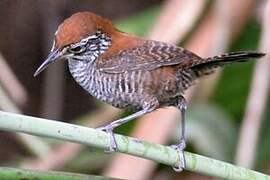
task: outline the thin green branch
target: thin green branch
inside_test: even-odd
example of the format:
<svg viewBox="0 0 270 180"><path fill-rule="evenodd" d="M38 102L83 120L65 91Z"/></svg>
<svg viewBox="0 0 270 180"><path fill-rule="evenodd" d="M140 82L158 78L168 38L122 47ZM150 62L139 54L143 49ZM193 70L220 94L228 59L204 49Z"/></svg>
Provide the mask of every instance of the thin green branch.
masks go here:
<svg viewBox="0 0 270 180"><path fill-rule="evenodd" d="M14 168L10 168L0 167L0 175L1 179L16 179L21 180L34 179L39 180L37 179L48 180L59 180L57 179L66 180L102 180L109 179L109 178L101 176L88 175L72 173L69 173L57 171L40 171L26 170Z"/></svg>
<svg viewBox="0 0 270 180"><path fill-rule="evenodd" d="M20 134L19 133L18 138L32 154L36 155L38 158L42 159L43 156L47 154L48 151L49 153L50 147L45 141L44 141L40 138L34 136L30 136L26 134ZM18 108L12 101L4 90L0 83L0 109L11 112L16 113L20 113L20 111ZM0 58L1 60L1 56Z"/></svg>
<svg viewBox="0 0 270 180"><path fill-rule="evenodd" d="M0 129L13 132L20 132L35 135L70 141L86 145L106 149L109 144L109 137L107 133L90 128L56 121L21 115L3 112L0 111ZM221 178L234 179L270 179L270 176L254 171L250 170L227 163L199 155L188 152L185 152L187 170ZM151 160L168 165L172 166L178 163L179 159L176 150L169 147L147 142L132 138L120 135L116 135L116 139L118 146L119 152L125 153Z"/></svg>

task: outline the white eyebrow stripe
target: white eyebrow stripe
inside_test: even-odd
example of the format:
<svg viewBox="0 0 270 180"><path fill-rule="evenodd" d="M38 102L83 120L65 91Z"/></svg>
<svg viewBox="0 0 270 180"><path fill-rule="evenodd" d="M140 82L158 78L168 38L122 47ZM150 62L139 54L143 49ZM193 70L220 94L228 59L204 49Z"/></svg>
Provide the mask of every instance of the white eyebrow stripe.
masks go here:
<svg viewBox="0 0 270 180"><path fill-rule="evenodd" d="M72 47L75 47L87 44L89 40L96 39L99 37L95 34L90 36L89 36L83 39L79 42L74 44L71 44Z"/></svg>
<svg viewBox="0 0 270 180"><path fill-rule="evenodd" d="M95 34L90 36L89 36L81 40L82 41L87 41L91 39L97 39L99 37Z"/></svg>

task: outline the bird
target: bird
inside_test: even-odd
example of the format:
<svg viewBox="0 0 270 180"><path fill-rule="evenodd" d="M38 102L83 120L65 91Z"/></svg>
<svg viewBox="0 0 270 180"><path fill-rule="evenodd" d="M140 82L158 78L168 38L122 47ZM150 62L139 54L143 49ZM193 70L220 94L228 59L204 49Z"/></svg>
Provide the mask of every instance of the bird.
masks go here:
<svg viewBox="0 0 270 180"><path fill-rule="evenodd" d="M211 57L203 58L188 50L173 44L148 39L129 34L121 31L116 28L111 21L94 13L85 11L76 13L66 19L60 24L55 32L53 46L47 58L39 67L34 74L35 77L52 63L62 59L67 60L70 73L78 84L85 90L97 99L116 107L133 110L134 113L126 117L113 121L107 125L101 127L98 129L109 133L110 141L108 151L113 152L117 150L117 145L113 131L117 127L129 121L154 111L159 108L171 106L178 108L181 114L181 127L180 138L178 144L171 146L177 150L179 157L179 163L172 168L177 171L182 171L186 166L184 151L186 146L185 127L185 115L187 107L186 101L184 97L184 93L198 78L212 73L219 67L236 62L242 62L251 59L260 58L266 54L253 51L232 52Z"/></svg>

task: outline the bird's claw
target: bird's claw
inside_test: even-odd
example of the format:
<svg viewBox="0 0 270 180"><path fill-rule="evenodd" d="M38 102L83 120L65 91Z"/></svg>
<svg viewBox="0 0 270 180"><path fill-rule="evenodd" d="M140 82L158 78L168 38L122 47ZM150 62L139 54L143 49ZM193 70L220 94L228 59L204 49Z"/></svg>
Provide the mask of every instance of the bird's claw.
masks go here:
<svg viewBox="0 0 270 180"><path fill-rule="evenodd" d="M116 151L117 150L117 146L114 133L113 132L113 128L111 124L107 125L96 129L99 130L104 131L109 134L110 142L108 149L105 150L106 153L111 153Z"/></svg>
<svg viewBox="0 0 270 180"><path fill-rule="evenodd" d="M181 139L179 143L180 144L175 145L171 145L172 148L176 150L177 150L179 157L179 163L172 168L177 172L179 172L184 171L182 170L186 168L186 163L184 154L184 150L186 146L186 143L184 139Z"/></svg>

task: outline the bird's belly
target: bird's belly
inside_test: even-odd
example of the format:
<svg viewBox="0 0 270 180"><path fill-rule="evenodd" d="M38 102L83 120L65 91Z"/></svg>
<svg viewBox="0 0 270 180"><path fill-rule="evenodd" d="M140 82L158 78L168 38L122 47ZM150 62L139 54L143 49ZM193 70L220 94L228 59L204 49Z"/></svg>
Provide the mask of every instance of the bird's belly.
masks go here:
<svg viewBox="0 0 270 180"><path fill-rule="evenodd" d="M88 92L98 99L102 101L112 105L119 108L126 108L135 110L140 109L141 109L142 105L143 93L143 89L139 90L138 87L137 81L132 78L136 76L135 73L136 75L135 71L133 75L133 73L129 74L124 73L122 74L112 74L98 73L93 80L93 82L94 86L92 88L88 89Z"/></svg>
<svg viewBox="0 0 270 180"><path fill-rule="evenodd" d="M71 71L73 76L77 83L81 85L86 91L99 100L112 105L119 108L127 108L136 110L141 109L149 96L155 96L161 104L168 103L172 98L177 96L182 93L181 86L177 80L171 77L165 76L162 69L158 70L152 71L132 71L123 73L113 74L102 73L102 72L95 70L91 71L87 71L87 74L83 74L78 72Z"/></svg>
<svg viewBox="0 0 270 180"><path fill-rule="evenodd" d="M173 98L179 96L182 92L180 83L174 78L163 77L157 76L160 71L130 71L130 72L115 74L101 74L99 80L96 80L96 91L92 94L98 99L119 108L141 109L150 96L155 96L161 104L165 103L167 104Z"/></svg>
<svg viewBox="0 0 270 180"><path fill-rule="evenodd" d="M95 69L94 65L90 65L79 61L75 61L69 60L69 69L73 77L78 84L85 90L97 99L112 105L119 108L131 108L135 109L139 108L139 103L135 103L135 100L138 99L138 96L134 96L135 90L135 83L126 83L132 81L131 77L125 75L127 74L109 74L103 73Z"/></svg>

